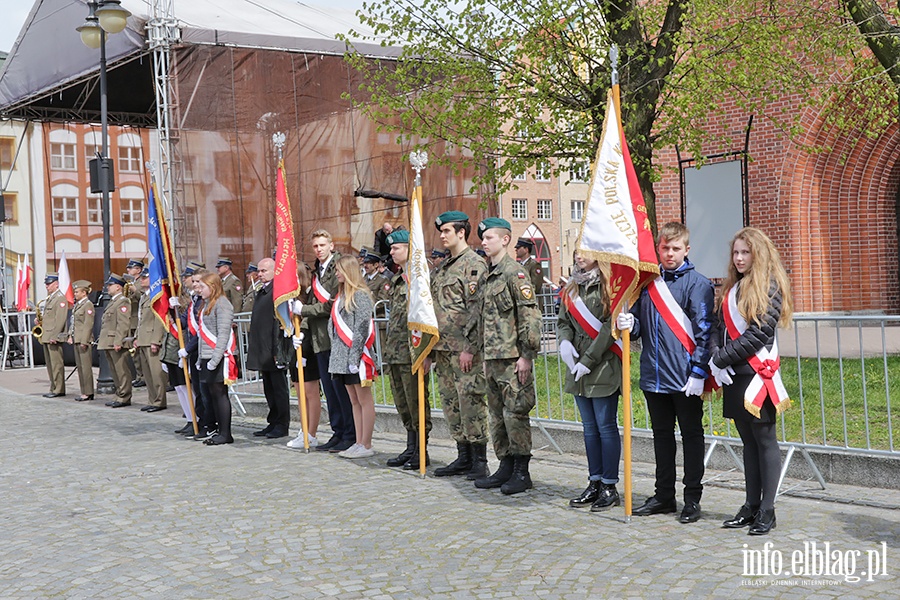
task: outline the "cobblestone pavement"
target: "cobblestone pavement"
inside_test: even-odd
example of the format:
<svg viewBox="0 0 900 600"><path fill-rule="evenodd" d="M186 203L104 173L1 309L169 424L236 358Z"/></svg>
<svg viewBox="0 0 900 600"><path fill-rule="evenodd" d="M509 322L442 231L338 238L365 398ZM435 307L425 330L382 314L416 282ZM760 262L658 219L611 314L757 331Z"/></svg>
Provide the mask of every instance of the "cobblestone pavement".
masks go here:
<svg viewBox="0 0 900 600"><path fill-rule="evenodd" d="M598 514L568 508L566 501L586 484L584 458L539 451L532 463L535 490L509 498L495 490L479 490L458 478L439 479L383 467L384 459L402 449L399 436L376 435L377 457L356 462L321 453L304 454L284 447L285 440L261 441L250 434L259 423L236 421L233 446L208 447L172 433L183 422L175 409L153 414L140 413L139 405L113 410L103 406L104 397L81 405L71 399L41 399L43 372L0 373L0 598L455 598L616 598L839 597L896 598L900 560L900 512L897 492L843 487L825 494L781 497L777 505L778 527L769 537L751 538L742 530L723 530L718 526L743 503L739 474L722 474L722 483L706 486L703 520L682 526L670 514L624 521L622 507ZM635 504L652 492L652 465L635 464ZM830 577L815 575L812 544L820 553L828 542ZM453 457L449 442L437 441L432 447L432 459L441 465ZM758 560L770 567L769 575L751 576L749 569L763 572ZM868 499L869 505L847 506L853 499ZM810 575L791 575L805 565Z"/></svg>

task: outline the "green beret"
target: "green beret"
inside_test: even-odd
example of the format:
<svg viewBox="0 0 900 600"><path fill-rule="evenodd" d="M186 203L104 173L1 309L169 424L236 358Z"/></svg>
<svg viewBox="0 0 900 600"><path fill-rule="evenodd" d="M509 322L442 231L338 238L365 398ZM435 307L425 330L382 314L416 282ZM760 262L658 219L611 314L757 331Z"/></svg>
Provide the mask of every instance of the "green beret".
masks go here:
<svg viewBox="0 0 900 600"><path fill-rule="evenodd" d="M447 211L438 216L435 220L436 229L440 230L441 226L444 224L456 222L469 222L469 217L464 212L458 211Z"/></svg>
<svg viewBox="0 0 900 600"><path fill-rule="evenodd" d="M409 242L409 231L405 230L397 230L388 235L386 239L387 244L391 245L399 243L408 244Z"/></svg>
<svg viewBox="0 0 900 600"><path fill-rule="evenodd" d="M489 229L496 228L505 229L511 231L511 225L507 220L497 217L490 217L481 222L478 226L477 231L479 238L483 239L484 232Z"/></svg>

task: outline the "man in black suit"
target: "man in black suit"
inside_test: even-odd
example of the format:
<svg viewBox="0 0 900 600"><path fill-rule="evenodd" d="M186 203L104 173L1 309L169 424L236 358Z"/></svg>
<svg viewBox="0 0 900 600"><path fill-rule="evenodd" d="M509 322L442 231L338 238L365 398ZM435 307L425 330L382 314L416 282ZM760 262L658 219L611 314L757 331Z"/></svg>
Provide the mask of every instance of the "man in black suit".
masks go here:
<svg viewBox="0 0 900 600"><path fill-rule="evenodd" d="M253 434L259 437L278 438L287 436L290 421L289 386L287 379L287 368L289 356L293 350L290 338L285 338L279 323L275 317L272 284L274 276L275 262L270 258L264 258L258 262L259 279L262 283L253 303L248 340L247 369L259 371L269 411L267 418L267 427Z"/></svg>

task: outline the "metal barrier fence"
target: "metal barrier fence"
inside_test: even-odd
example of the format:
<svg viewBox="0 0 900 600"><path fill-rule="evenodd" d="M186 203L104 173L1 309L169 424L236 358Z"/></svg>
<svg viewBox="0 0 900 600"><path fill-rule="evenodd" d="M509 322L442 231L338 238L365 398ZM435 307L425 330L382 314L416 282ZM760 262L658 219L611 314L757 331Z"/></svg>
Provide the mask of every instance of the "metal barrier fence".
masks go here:
<svg viewBox="0 0 900 600"><path fill-rule="evenodd" d="M808 451L812 449L833 449L869 455L898 455L900 434L894 427L891 382L900 383L900 316L797 316L791 329L778 331L778 341L782 359L782 374L793 405L779 417L779 439L787 451L782 478L795 452L800 451L823 489L825 484ZM547 436L553 446L559 449L544 425L552 423L580 424L580 418L572 396L564 392L566 370L557 353L556 325L558 308L555 294L541 294L542 328L541 350L534 369L537 400L531 419ZM732 423L721 416L721 399L714 396L706 404L704 421L708 443L707 461L719 444L732 456L738 469L743 465L730 445L741 444ZM644 398L639 386L639 343L635 343L632 365L632 423L635 430L650 431L650 421ZM246 371L245 351L250 314L239 314L237 318L243 379L234 388L237 395L250 394L259 377ZM377 406L393 405L391 390L386 377L378 377L373 389ZM387 318L376 318L376 351L380 373L384 373L381 361L383 336ZM442 408L433 372L430 376L429 403L434 410Z"/></svg>

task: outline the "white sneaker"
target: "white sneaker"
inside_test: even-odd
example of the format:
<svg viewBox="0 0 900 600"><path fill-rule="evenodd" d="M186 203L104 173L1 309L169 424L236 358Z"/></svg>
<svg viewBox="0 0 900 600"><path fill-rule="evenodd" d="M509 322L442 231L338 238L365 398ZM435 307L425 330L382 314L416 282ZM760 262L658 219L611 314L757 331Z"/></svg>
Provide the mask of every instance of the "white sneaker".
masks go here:
<svg viewBox="0 0 900 600"><path fill-rule="evenodd" d="M376 453L373 448L368 448L368 449L361 445L358 445L357 451L351 455L346 457L352 459L367 458L375 455Z"/></svg>
<svg viewBox="0 0 900 600"><path fill-rule="evenodd" d="M355 443L349 448L338 453L338 456L345 458L351 458L361 445Z"/></svg>
<svg viewBox="0 0 900 600"><path fill-rule="evenodd" d="M287 447L295 449L304 449L303 433L302 432L294 439L293 439L286 444ZM316 437L309 436L309 447L312 448L316 447L318 445Z"/></svg>

